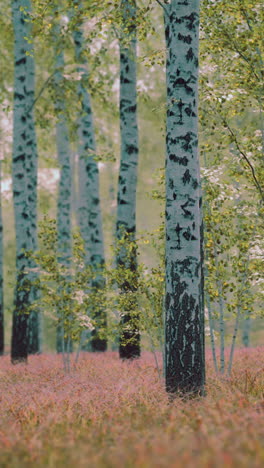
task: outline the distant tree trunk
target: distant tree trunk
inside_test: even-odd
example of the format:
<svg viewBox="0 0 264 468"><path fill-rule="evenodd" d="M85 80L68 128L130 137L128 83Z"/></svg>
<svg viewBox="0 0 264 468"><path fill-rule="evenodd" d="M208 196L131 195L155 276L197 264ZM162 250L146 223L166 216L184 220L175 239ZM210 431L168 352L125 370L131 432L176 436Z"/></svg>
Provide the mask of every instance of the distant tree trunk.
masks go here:
<svg viewBox="0 0 264 468"><path fill-rule="evenodd" d="M0 356L4 354L4 301L3 280L3 230L2 207L2 161L0 161Z"/></svg>
<svg viewBox="0 0 264 468"><path fill-rule="evenodd" d="M38 247L37 224L37 188L38 166L38 161L37 142L35 129L34 112L35 82L35 66L33 54L33 48L32 44L28 44L27 69L27 80L26 84L27 88L27 118L28 128L26 149L27 147L27 163L26 167L27 173L27 186L29 197L29 206L31 221L32 251L36 251ZM36 308L30 312L28 327L28 354L35 354L40 352L40 321L39 312ZM31 288L30 297L30 302L35 302L39 297L39 291L37 286L33 284ZM31 273L31 278L34 283L37 279L38 275L35 271ZM31 11L31 2L27 0L27 11ZM31 32L30 23L27 23L29 32L28 33L29 37Z"/></svg>
<svg viewBox="0 0 264 468"><path fill-rule="evenodd" d="M251 322L251 318L249 315L244 319L243 324L242 341L245 347L249 347L250 345L250 338Z"/></svg>
<svg viewBox="0 0 264 468"><path fill-rule="evenodd" d="M28 2L24 0L12 0L12 10L15 42L14 51L14 101L13 124L13 147L12 170L16 239L16 268L17 274L15 291L11 347L11 359L13 363L22 362L26 362L28 354L28 318L27 309L30 304L30 297L29 274L27 274L27 270L32 264L25 254L25 251L31 250L33 246L32 233L32 222L30 214L28 191L27 172L27 145L28 127L27 104L27 79L28 67L27 44L25 39L28 35L28 24L26 21L26 14L23 9L28 7Z"/></svg>
<svg viewBox="0 0 264 468"><path fill-rule="evenodd" d="M200 181L198 151L198 54L199 8L199 0L173 1L165 5L167 18L165 34L167 50L167 90L166 185L166 256L165 335L165 366L166 388L169 393L179 393L203 394L205 378L203 301L201 283L201 239Z"/></svg>
<svg viewBox="0 0 264 468"><path fill-rule="evenodd" d="M58 195L57 212L58 248L57 254L59 261L66 269L70 269L71 265L72 251L72 234L71 211L71 203L72 199L71 194L72 180L71 153L66 115L65 96L63 75L64 61L64 55L62 50L59 50L59 44L55 49L56 56L55 61L56 72L54 77L56 98L55 107L58 120L56 126L56 138L58 159L60 168L59 191ZM69 345L68 339L64 340L65 331L61 323L57 328L56 348L58 353L64 352L67 347L71 352L72 348L72 344ZM61 28L57 27L55 36L58 40Z"/></svg>
<svg viewBox="0 0 264 468"><path fill-rule="evenodd" d="M137 176L138 154L138 138L136 76L136 26L135 22L136 10L136 2L133 0L121 0L121 12L123 20L123 36L120 43L120 116L121 150L120 166L118 186L116 235L118 241L124 238L127 245L118 250L116 262L118 267L123 267L135 273L130 281L126 281L121 284L121 291L126 294L131 294L121 320L121 331L119 351L120 358L125 359L135 358L140 356L140 347L139 318L136 311L137 307L135 296L137 285L137 256L135 248L130 249L129 245L133 245L135 240L136 228L136 198ZM130 31L125 34L125 30Z"/></svg>
<svg viewBox="0 0 264 468"><path fill-rule="evenodd" d="M79 140L79 146L78 150L79 158L79 222L81 235L84 240L86 257L85 262L86 266L90 265L93 269L94 277L90 286L96 290L104 289L105 283L102 273L102 268L105 263L103 238L99 188L99 176L98 165L95 159L96 146L95 139L92 109L89 94L87 90L88 82L88 66L87 61L84 55L84 39L81 27L73 32L75 47L75 54L77 65L77 71L81 74L81 78L78 84L78 95L81 106L81 112L78 120ZM96 311L88 311L95 322L95 329L92 333L91 347L92 351L106 351L107 347L107 341L104 336L106 331L107 321L105 310L100 309ZM82 6L80 2L74 2L80 7Z"/></svg>

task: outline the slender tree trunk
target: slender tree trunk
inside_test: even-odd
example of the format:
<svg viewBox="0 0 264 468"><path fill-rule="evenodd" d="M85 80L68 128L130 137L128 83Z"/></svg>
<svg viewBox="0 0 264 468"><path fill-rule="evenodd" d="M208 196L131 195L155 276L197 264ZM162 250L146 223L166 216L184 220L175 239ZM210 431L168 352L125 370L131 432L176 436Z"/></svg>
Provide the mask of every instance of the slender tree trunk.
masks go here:
<svg viewBox="0 0 264 468"><path fill-rule="evenodd" d="M218 372L218 367L216 353L215 342L214 331L212 314L211 307L211 303L209 294L205 294L207 307L208 309L209 326L210 332L210 338L212 353L213 358L214 366L215 371Z"/></svg>
<svg viewBox="0 0 264 468"><path fill-rule="evenodd" d="M2 207L2 161L0 161L0 356L4 354L4 300L3 279L3 230Z"/></svg>
<svg viewBox="0 0 264 468"><path fill-rule="evenodd" d="M249 347L250 345L250 338L251 322L251 318L249 315L244 319L243 326L242 341L245 347Z"/></svg>
<svg viewBox="0 0 264 468"><path fill-rule="evenodd" d="M26 166L27 176L27 186L29 197L29 206L31 221L32 251L36 251L38 247L37 224L37 188L38 166L38 161L37 142L35 129L34 112L35 82L35 66L33 54L33 48L32 44L28 44L27 69L27 119L28 127L26 149L27 147L27 162ZM36 307L35 309L31 311L29 318L28 343L28 354L35 354L40 352L40 321L39 312ZM37 285L33 283L37 282L38 275L36 272L31 272L31 279L33 282L30 293L30 301L35 302L39 297L39 293ZM27 0L27 11L31 12L31 2ZM31 30L30 23L27 23L29 32L27 36L30 36Z"/></svg>
<svg viewBox="0 0 264 468"><path fill-rule="evenodd" d="M215 243L213 244L214 251L216 270L216 279L219 301L218 299L219 309L219 319L220 341L220 372L223 373L225 372L225 335L224 308L223 289L222 285L222 281L219 274L219 271L218 256Z"/></svg>
<svg viewBox="0 0 264 468"><path fill-rule="evenodd" d="M129 30L128 37L124 34L120 44L120 122L121 144L121 154L118 187L116 236L118 240L125 239L126 244L122 248L118 250L116 262L119 267L123 267L134 273L132 280L121 283L121 291L129 296L126 309L123 314L121 321L121 330L119 352L120 358L125 359L137 358L140 354L140 347L139 318L137 312L137 305L135 297L137 288L137 256L135 247L130 248L135 241L136 229L136 193L137 181L138 147L137 103L136 80L136 27L135 23L136 9L136 2L133 0L121 0L121 12L123 20L123 30Z"/></svg>
<svg viewBox="0 0 264 468"><path fill-rule="evenodd" d="M231 372L233 363L234 353L237 335L239 327L239 322L241 314L241 305L238 299L236 318L233 335L232 338L232 340L230 352L228 369L228 373L230 376Z"/></svg>
<svg viewBox="0 0 264 468"><path fill-rule="evenodd" d="M213 320L211 308L211 302L209 294L205 292L205 302L207 306L208 310L209 325L210 333L211 350L212 350L213 359L215 371L218 372L218 367L216 353L215 342ZM204 271L205 275L205 279L209 279L209 275L207 267L205 262ZM210 208L209 204L205 200L205 206L206 210L210 213ZM203 184L204 182L203 192L205 195L206 191L206 179L204 179ZM204 152L204 166L207 167L206 155ZM204 223L204 231L206 234L206 226ZM205 260L207 260L206 250L205 252Z"/></svg>
<svg viewBox="0 0 264 468"><path fill-rule="evenodd" d="M203 394L205 378L204 345L204 317L201 281L201 245L200 230L201 222L200 199L200 181L198 151L198 45L199 21L199 0L187 1L172 0L166 7L167 21L165 34L167 50L167 120L166 193L166 284L165 307L166 314L165 365L166 388L169 393L182 393Z"/></svg>
<svg viewBox="0 0 264 468"><path fill-rule="evenodd" d="M14 54L14 101L13 124L13 147L12 170L16 239L16 268L17 272L15 292L12 330L11 353L11 359L13 363L22 362L26 362L28 354L28 318L27 309L30 304L30 293L29 276L26 271L32 264L25 254L25 251L32 250L33 245L32 232L31 228L32 222L30 214L29 203L27 175L27 147L28 127L27 104L27 79L28 67L27 44L25 39L28 35L28 29L26 19L26 14L23 9L28 7L27 1L19 0L12 0L12 10L15 41Z"/></svg>
<svg viewBox="0 0 264 468"><path fill-rule="evenodd" d="M78 120L79 140L79 146L78 150L79 158L79 217L80 231L84 240L86 257L85 262L86 266L90 265L92 267L94 276L90 286L96 290L104 289L105 283L102 273L102 268L105 263L101 212L99 188L99 176L98 165L95 159L96 148L92 110L90 97L87 90L88 82L88 66L87 61L84 55L84 41L82 29L78 28L73 34L75 46L75 54L77 65L77 70L81 75L81 79L78 84L78 95L81 106L81 112ZM95 312L89 311L95 322L95 329L92 333L91 347L93 351L106 351L107 347L107 341L104 336L106 331L107 323L106 313L104 309L99 309ZM77 5L82 6L77 1Z"/></svg>
<svg viewBox="0 0 264 468"><path fill-rule="evenodd" d="M71 195L72 179L71 154L68 130L66 116L65 97L63 77L64 59L63 51L59 49L59 44L55 49L55 62L56 72L54 77L56 97L55 108L58 120L56 126L56 138L58 159L60 168L59 191L58 195L57 210L58 247L57 253L59 261L65 268L69 270L71 266L72 250L72 234L71 211L71 203L72 199ZM57 328L56 348L58 353L62 353L67 343L64 339L64 326L60 323ZM60 33L60 27L55 27L57 41ZM72 350L72 343L69 349ZM58 318L62 320L63 317ZM62 308L62 314L64 313Z"/></svg>

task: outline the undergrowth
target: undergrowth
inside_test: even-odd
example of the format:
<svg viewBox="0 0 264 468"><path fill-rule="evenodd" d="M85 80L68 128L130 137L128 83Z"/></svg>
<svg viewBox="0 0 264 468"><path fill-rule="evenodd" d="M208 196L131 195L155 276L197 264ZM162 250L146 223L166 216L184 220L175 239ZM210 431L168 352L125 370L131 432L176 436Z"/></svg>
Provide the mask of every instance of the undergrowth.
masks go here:
<svg viewBox="0 0 264 468"><path fill-rule="evenodd" d="M116 468L219 467L259 468L264 466L264 383L263 348L259 348L237 351L234 369L230 377L220 377L214 373L211 358L207 357L207 397L189 401L177 399L170 403L164 389L163 383L159 378L152 355L146 352L141 359L130 362L120 362L117 353L109 352L102 354L83 353L70 375L62 371L61 358L56 355L31 356L28 365L11 366L9 356L0 359L0 468L32 468L89 467Z"/></svg>

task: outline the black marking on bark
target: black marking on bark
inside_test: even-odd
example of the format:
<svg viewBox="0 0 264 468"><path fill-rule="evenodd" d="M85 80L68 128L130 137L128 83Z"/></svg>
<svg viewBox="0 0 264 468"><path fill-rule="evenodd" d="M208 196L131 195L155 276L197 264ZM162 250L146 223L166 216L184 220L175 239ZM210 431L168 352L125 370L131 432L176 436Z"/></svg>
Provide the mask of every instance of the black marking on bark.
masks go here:
<svg viewBox="0 0 264 468"><path fill-rule="evenodd" d="M189 169L187 169L184 174L182 178L183 184L185 185L190 182L191 178L190 172Z"/></svg>
<svg viewBox="0 0 264 468"><path fill-rule="evenodd" d="M14 158L13 161L15 163L19 162L17 161L25 162L25 154L23 153L19 155ZM19 191L18 193L20 193Z"/></svg>
<svg viewBox="0 0 264 468"><path fill-rule="evenodd" d="M195 143L195 141L197 145L197 139L195 140L193 139L197 137L196 136L193 132L187 132L184 136L180 136L176 138L177 143L181 142L181 147L187 152L191 152L192 148L192 147Z"/></svg>
<svg viewBox="0 0 264 468"><path fill-rule="evenodd" d="M21 94L17 92L15 92L14 95L14 99L16 100L23 101L21 100L25 99L25 95L23 94Z"/></svg>
<svg viewBox="0 0 264 468"><path fill-rule="evenodd" d="M174 183L173 179L169 178L169 183L168 184L170 189L173 189L174 187Z"/></svg>
<svg viewBox="0 0 264 468"><path fill-rule="evenodd" d="M189 86L190 79L186 80L184 78L180 77L175 80L173 84L173 88L182 87L186 88L185 89L186 94L189 95L194 94L194 92L193 88Z"/></svg>
<svg viewBox="0 0 264 468"><path fill-rule="evenodd" d="M122 84L129 84L131 82L128 78L124 77L121 76L120 80Z"/></svg>
<svg viewBox="0 0 264 468"><path fill-rule="evenodd" d="M186 166L188 165L188 158L186 156L182 157L177 157L176 155L172 154L170 154L169 157L170 160L178 163L179 165Z"/></svg>
<svg viewBox="0 0 264 468"><path fill-rule="evenodd" d="M131 113L135 113L137 108L137 107L136 103L135 105L129 106L126 110L126 112Z"/></svg>
<svg viewBox="0 0 264 468"><path fill-rule="evenodd" d="M16 67L21 65L26 64L26 62L27 60L25 56L23 56L23 57L15 61L15 65ZM25 51L22 52L25 54Z"/></svg>
<svg viewBox="0 0 264 468"><path fill-rule="evenodd" d="M135 145L131 144L127 144L126 146L126 150L127 154L132 155L130 154L136 153L134 154L138 153L138 147Z"/></svg>
<svg viewBox="0 0 264 468"><path fill-rule="evenodd" d="M187 52L186 57L187 62L188 62L192 61L195 57L194 53L192 48L189 48Z"/></svg>
<svg viewBox="0 0 264 468"><path fill-rule="evenodd" d="M182 226L181 228L178 222L175 229L175 231L177 235L177 244L176 248L179 249L181 248L181 241L180 236L182 230L183 230Z"/></svg>
<svg viewBox="0 0 264 468"><path fill-rule="evenodd" d="M186 231L183 234L183 236L187 241L192 240L197 240L197 239L191 232L191 230L189 226Z"/></svg>
<svg viewBox="0 0 264 468"><path fill-rule="evenodd" d="M192 184L193 189L196 189L198 186L199 185L197 180L195 179L193 179Z"/></svg>
<svg viewBox="0 0 264 468"><path fill-rule="evenodd" d="M191 44L192 40L192 37L190 35L186 35L186 36L181 34L180 32L178 35L178 39L179 41L183 41L184 43Z"/></svg>
<svg viewBox="0 0 264 468"><path fill-rule="evenodd" d="M177 106L179 110L179 121L176 123L180 124L183 124L183 115L182 111L184 106L184 102L183 104L182 100L181 98L177 104Z"/></svg>
<svg viewBox="0 0 264 468"><path fill-rule="evenodd" d="M191 30L195 30L196 28L197 23L199 23L199 15L198 17L197 13L192 13L188 16L185 16L184 19L185 20L187 29Z"/></svg>
<svg viewBox="0 0 264 468"><path fill-rule="evenodd" d="M166 220L169 221L171 219L171 215L169 214L167 210L166 209L165 214Z"/></svg>
<svg viewBox="0 0 264 468"><path fill-rule="evenodd" d="M24 177L25 176L24 173L17 173L16 175L15 173L15 178L19 180L22 180Z"/></svg>
<svg viewBox="0 0 264 468"><path fill-rule="evenodd" d="M182 205L181 204L181 208L184 214L185 219L186 218L188 217L193 218L193 213L187 209L188 206L193 207L195 203L195 200L191 198L187 198L189 199Z"/></svg>

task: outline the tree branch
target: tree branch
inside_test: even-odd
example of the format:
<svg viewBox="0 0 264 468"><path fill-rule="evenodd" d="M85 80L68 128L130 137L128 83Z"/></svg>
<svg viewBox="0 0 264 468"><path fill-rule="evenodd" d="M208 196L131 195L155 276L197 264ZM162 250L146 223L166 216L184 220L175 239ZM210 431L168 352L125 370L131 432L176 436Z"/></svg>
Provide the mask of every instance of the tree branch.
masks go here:
<svg viewBox="0 0 264 468"><path fill-rule="evenodd" d="M164 5L160 0L156 0L156 1L164 10L166 15L169 17L169 12L166 6L165 7L165 3Z"/></svg>
<svg viewBox="0 0 264 468"><path fill-rule="evenodd" d="M42 94L49 82L55 74L56 72L55 70L48 78L44 83L37 96L34 100L32 104L27 111L27 115L33 108L38 100L41 96Z"/></svg>
<svg viewBox="0 0 264 468"><path fill-rule="evenodd" d="M256 186L260 194L262 201L264 201L264 194L261 186L256 176L255 170L252 164L248 158L245 152L241 149L238 141L236 136L226 120L223 117L223 121L225 125L232 137L237 149L243 158L246 162L251 171L255 186Z"/></svg>

